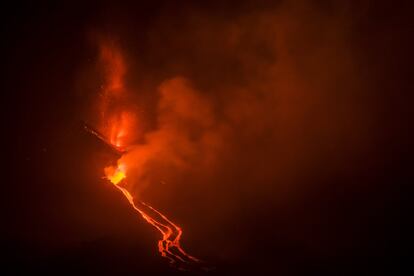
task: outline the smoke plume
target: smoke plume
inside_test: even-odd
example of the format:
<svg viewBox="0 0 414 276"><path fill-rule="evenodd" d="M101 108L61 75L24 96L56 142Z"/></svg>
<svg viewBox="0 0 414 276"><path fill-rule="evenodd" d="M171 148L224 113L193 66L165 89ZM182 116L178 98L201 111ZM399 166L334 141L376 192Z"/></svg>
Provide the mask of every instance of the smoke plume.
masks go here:
<svg viewBox="0 0 414 276"><path fill-rule="evenodd" d="M276 209L282 211L332 174L341 175L361 165L372 144L375 112L362 95L368 84L360 77L356 50L352 43L352 25L349 6L296 3L286 1L270 7L212 13L195 8L173 10L182 16L172 17L167 9L149 22L144 36L127 28L122 32L128 36L119 39L111 58L118 73L107 81L103 97L107 100L105 112L118 115L121 109L136 117L133 124L127 123L128 133L123 141L129 141L128 150L119 161L127 166L128 188L136 198L142 198L165 211L187 230L186 236L202 254L208 254L227 259L237 258L249 249L248 238L244 244L236 243L239 227L245 227L240 218L251 215L251 222L264 216L263 210ZM120 27L114 27L108 34L109 39ZM119 90L123 97L112 93ZM274 230L264 230L266 236Z"/></svg>

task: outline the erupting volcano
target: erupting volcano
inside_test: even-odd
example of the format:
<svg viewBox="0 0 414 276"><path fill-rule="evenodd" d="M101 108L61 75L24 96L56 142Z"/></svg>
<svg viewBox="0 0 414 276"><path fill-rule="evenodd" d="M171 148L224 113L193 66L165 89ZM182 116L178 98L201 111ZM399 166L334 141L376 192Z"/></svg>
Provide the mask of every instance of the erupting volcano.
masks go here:
<svg viewBox="0 0 414 276"><path fill-rule="evenodd" d="M121 156L117 166L109 166L104 169L105 177L108 180L123 194L130 204L142 217L147 222L153 226L161 233L162 237L158 242L158 249L162 257L166 258L179 269L185 270L201 261L190 255L184 251L180 244L180 240L183 232L181 228L174 223L159 211L148 204L134 197L126 187L128 177L128 164L122 162L122 155L128 153L127 148L132 145L130 137L134 137L133 133L136 121L136 117L134 113L125 108L125 97L126 91L123 78L126 71L124 59L117 47L110 43L106 43L101 44L100 60L105 70L105 83L101 86L100 99L98 103L98 107L100 115L100 131L96 131L91 127L85 125L85 130L109 146Z"/></svg>

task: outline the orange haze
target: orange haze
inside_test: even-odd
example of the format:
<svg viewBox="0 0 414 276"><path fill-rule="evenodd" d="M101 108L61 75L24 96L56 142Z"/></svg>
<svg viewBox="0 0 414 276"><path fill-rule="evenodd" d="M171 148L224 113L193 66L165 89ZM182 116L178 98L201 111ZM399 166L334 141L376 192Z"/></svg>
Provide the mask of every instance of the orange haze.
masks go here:
<svg viewBox="0 0 414 276"><path fill-rule="evenodd" d="M167 10L149 23L144 41L136 42L134 29L129 32L130 41L107 38L100 40L99 73L104 68L101 91L98 96L100 115L100 129L113 144L128 151L118 160L118 168L107 169L113 183L122 185L135 200L148 202L172 215L183 227L190 238L200 241L198 248L208 254L225 258L236 258L248 248L249 238L236 243L231 240L240 233L233 229L238 217L250 215L253 222L257 217L245 210L260 210L266 206L282 211L290 204L311 190L319 175L341 175L362 162L374 145L374 120L371 103L361 96L367 85L360 74L355 52L350 43L350 17L347 5L333 5L327 13L302 1L298 4L287 1L274 8L264 10L254 9L250 13L208 15L196 10L184 11L180 17L171 17ZM311 236L314 240L327 238L322 232ZM233 234L225 236L220 235L223 229ZM126 183L119 182L126 175Z"/></svg>

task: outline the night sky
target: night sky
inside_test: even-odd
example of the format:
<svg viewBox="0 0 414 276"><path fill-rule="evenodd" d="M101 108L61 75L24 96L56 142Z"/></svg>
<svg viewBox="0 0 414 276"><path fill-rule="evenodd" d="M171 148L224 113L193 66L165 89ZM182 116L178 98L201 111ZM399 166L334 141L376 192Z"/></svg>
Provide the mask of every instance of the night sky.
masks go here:
<svg viewBox="0 0 414 276"><path fill-rule="evenodd" d="M125 199L103 176L103 168L117 159L110 150L83 130L82 121L94 124L97 120L92 107L96 101L102 77L99 64L97 37L114 40L124 54L128 69L125 79L140 120L140 131L147 134L158 129L170 148L189 152L182 167L175 168L170 161L177 157L174 152L150 159L144 186L136 189L145 199L183 227L182 245L187 251L205 261L212 270L201 274L236 275L244 272L253 275L367 275L374 274L397 275L405 261L409 236L403 233L410 219L407 203L411 200L403 188L411 184L412 102L409 98L414 90L411 79L412 35L411 9L408 4L389 1L187 1L180 2L153 1L143 4L101 2L97 3L47 3L3 5L2 30L4 136L3 209L1 244L4 266L12 275L26 270L52 273L121 275L166 273L173 274L200 273L177 271L158 255L156 243L160 235L133 211ZM155 135L137 141L150 147L157 142ZM192 111L182 115L180 106L190 102ZM173 105L174 112L159 110L162 105ZM190 94L174 94L178 89L188 90Z"/></svg>

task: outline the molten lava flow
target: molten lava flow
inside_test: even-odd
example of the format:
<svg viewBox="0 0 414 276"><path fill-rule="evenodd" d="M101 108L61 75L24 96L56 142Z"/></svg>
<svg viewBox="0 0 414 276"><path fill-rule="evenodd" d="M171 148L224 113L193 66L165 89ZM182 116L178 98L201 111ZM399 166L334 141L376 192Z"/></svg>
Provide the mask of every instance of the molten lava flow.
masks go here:
<svg viewBox="0 0 414 276"><path fill-rule="evenodd" d="M168 219L167 217L157 210L149 205L141 201L137 203L135 202L133 197L128 190L119 185L126 180L126 166L123 164L119 164L116 168L112 166L105 168L106 178L118 189L122 192L132 206L145 220L156 228L162 234L162 238L158 243L158 249L161 255L162 256L170 260L171 264L177 262L182 263L199 262L198 259L186 253L182 248L180 244L180 239L182 235L182 229Z"/></svg>
<svg viewBox="0 0 414 276"><path fill-rule="evenodd" d="M100 63L103 67L105 75L99 100L100 122L100 133L89 127L85 128L87 131L115 149L117 153L121 155L126 152L126 146L133 144L136 140L135 131L131 131L136 128L137 123L135 113L130 110L134 110L128 103L128 90L125 86L124 78L126 73L126 64L124 59L116 44L110 41L104 41L100 48ZM125 188L127 173L127 164L119 163L117 167L111 166L105 168L105 176L117 189L121 191L131 205L145 220L156 228L161 233L162 238L158 243L158 249L161 255L177 265L182 269L187 268L193 263L199 263L198 259L186 253L182 248L180 244L180 240L182 235L182 229L175 224L160 212L151 206L141 201L135 202L133 197L129 191Z"/></svg>

